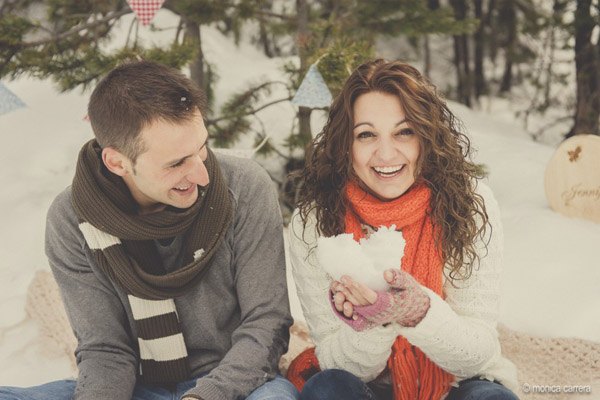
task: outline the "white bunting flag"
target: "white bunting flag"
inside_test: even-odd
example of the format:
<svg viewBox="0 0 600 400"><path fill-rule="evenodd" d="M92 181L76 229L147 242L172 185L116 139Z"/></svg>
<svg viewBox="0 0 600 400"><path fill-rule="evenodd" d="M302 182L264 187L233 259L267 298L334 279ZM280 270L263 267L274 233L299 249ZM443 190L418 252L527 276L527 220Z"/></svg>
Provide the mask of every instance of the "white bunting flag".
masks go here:
<svg viewBox="0 0 600 400"><path fill-rule="evenodd" d="M332 97L331 93L318 69L316 64L312 64L309 69L301 84L291 102L296 105L311 108L322 108L329 107L332 101Z"/></svg>
<svg viewBox="0 0 600 400"><path fill-rule="evenodd" d="M16 95L0 82L0 115L26 106L24 102L19 99Z"/></svg>

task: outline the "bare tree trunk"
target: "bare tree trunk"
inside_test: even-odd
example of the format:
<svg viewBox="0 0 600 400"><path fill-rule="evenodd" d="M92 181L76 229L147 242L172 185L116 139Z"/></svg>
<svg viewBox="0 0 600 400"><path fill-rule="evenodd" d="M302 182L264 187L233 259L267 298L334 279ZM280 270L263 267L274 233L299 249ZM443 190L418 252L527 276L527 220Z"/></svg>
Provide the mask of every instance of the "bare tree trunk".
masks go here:
<svg viewBox="0 0 600 400"><path fill-rule="evenodd" d="M429 36L430 35L426 34L424 36L424 44L423 42L424 50L424 57L423 74L428 78L432 77L431 76L431 54Z"/></svg>
<svg viewBox="0 0 600 400"><path fill-rule="evenodd" d="M272 58L276 55L276 46L271 39L268 34L265 17L260 14L257 17L259 25L259 40L263 47L263 51L267 57ZM271 11L272 3L273 2L269 1L261 4L261 10L267 11Z"/></svg>
<svg viewBox="0 0 600 400"><path fill-rule="evenodd" d="M484 74L484 42L485 38L484 33L484 27L485 25L483 7L483 0L474 0L475 10L475 16L479 21L479 25L476 32L474 34L474 71L475 97L478 99L487 92L487 86Z"/></svg>
<svg viewBox="0 0 600 400"><path fill-rule="evenodd" d="M457 92L458 100L469 107L472 105L471 99L472 87L472 75L470 69L470 60L468 48L467 34L453 35L454 45L454 62L457 74ZM465 20L467 13L467 6L465 0L451 0L451 4L454 10L455 18L458 20Z"/></svg>
<svg viewBox="0 0 600 400"><path fill-rule="evenodd" d="M500 92L507 92L511 90L512 84L513 70L512 70L515 53L515 49L517 37L516 30L517 32L517 20L514 0L505 0L503 13L503 17L506 18L507 33L508 37L507 42L504 47L505 51L505 66L500 88Z"/></svg>
<svg viewBox="0 0 600 400"><path fill-rule="evenodd" d="M207 82L205 82L204 69L204 60L201 41L201 35L200 26L198 23L187 20L186 23L184 39L193 42L198 51L195 57L190 64L190 70L191 80L195 82L201 89L207 92Z"/></svg>
<svg viewBox="0 0 600 400"><path fill-rule="evenodd" d="M430 41L430 37L427 33L424 36L424 63L423 72L425 76L429 78L431 73L431 56ZM431 10L435 10L440 7L439 0L428 0L428 8Z"/></svg>
<svg viewBox="0 0 600 400"><path fill-rule="evenodd" d="M464 87L465 104L470 107L472 106L473 82L473 75L471 69L471 60L469 48L469 44L468 40L469 36L466 34L462 34L460 37L461 45L463 52L463 67L465 79L465 89ZM466 13L466 7L465 9L465 15Z"/></svg>
<svg viewBox="0 0 600 400"><path fill-rule="evenodd" d="M554 0L553 9L553 19L549 34L549 58L546 67L546 79L544 83L544 97L543 106L548 107L551 101L550 96L554 72L553 71L556 49L556 32L559 26L563 24L563 19L567 4L565 0Z"/></svg>
<svg viewBox="0 0 600 400"><path fill-rule="evenodd" d="M307 43L309 39L308 22L308 12L309 14L307 0L297 0L296 3L298 15L298 23L297 40L298 52L300 60L300 72L301 76L305 75L308 69L308 55L306 49ZM298 117L299 119L299 134L302 140L302 142L308 144L312 138L312 134L310 122L311 108L299 107Z"/></svg>
<svg viewBox="0 0 600 400"><path fill-rule="evenodd" d="M507 58L505 62L505 65L503 74L500 87L500 92L503 93L508 92L511 90L512 84L512 69L513 63L511 59Z"/></svg>
<svg viewBox="0 0 600 400"><path fill-rule="evenodd" d="M489 0L487 13L485 20L485 25L489 27L488 46L489 57L493 64L496 65L497 47L498 49L497 38L497 27L496 18L494 18L494 14L496 11L496 0Z"/></svg>
<svg viewBox="0 0 600 400"><path fill-rule="evenodd" d="M592 0L577 0L577 5L574 22L575 28L575 53L577 96L577 101L574 125L571 130L567 135L568 137L578 134L600 134L599 128L600 108L600 88L598 70L600 67L600 44L594 45L592 41L592 34L596 24L590 10L592 6Z"/></svg>
<svg viewBox="0 0 600 400"><path fill-rule="evenodd" d="M265 23L263 18L259 18L259 40L263 47L263 51L266 56L270 58L274 58L274 52L271 47L271 42L268 36L267 30L265 26Z"/></svg>

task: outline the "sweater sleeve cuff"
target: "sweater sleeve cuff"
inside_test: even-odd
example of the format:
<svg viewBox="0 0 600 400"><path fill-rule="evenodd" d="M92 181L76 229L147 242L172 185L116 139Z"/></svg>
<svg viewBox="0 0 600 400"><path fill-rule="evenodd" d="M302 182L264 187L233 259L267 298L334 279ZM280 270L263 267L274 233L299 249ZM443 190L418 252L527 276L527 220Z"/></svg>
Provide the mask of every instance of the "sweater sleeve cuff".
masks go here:
<svg viewBox="0 0 600 400"><path fill-rule="evenodd" d="M400 327L398 332L413 344L417 345L423 341L428 339L430 340L441 327L446 326L449 321L456 317L455 313L448 304L437 294L427 287L421 286L421 289L427 294L430 299L430 306L428 311L424 318L414 327Z"/></svg>
<svg viewBox="0 0 600 400"><path fill-rule="evenodd" d="M204 400L216 400L223 399L227 397L221 390L220 388L207 381L203 381L201 377L197 382L197 386L185 393L183 397L188 396Z"/></svg>

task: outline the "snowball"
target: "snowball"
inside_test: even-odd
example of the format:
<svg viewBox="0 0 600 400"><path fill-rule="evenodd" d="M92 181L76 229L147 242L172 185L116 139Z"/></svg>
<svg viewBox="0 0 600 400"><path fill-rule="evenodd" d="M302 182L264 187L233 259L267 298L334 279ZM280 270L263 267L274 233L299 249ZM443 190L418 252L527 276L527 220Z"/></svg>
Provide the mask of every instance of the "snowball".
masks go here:
<svg viewBox="0 0 600 400"><path fill-rule="evenodd" d="M400 268L400 263L404 252L405 242L401 232L395 230L395 225L388 227L381 227L367 239L363 238L359 243L354 240L352 234L341 234L336 236L319 238L317 244L316 255L319 262L327 273L335 280L339 280L342 275L346 275L374 290L385 290L388 286L383 276L383 272L390 268Z"/></svg>

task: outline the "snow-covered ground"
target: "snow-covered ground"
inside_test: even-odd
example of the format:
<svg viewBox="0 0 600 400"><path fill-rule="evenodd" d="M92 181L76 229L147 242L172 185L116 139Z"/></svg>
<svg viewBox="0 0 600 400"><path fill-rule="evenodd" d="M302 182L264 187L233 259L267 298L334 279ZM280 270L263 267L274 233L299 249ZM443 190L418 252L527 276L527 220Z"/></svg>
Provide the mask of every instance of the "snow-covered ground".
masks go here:
<svg viewBox="0 0 600 400"><path fill-rule="evenodd" d="M554 151L553 147L533 142L514 120L506 117L505 102L492 103L489 111L475 112L457 104L450 105L465 123L477 152L474 158L488 167L490 184L496 195L502 211L505 235L505 269L501 322L514 329L545 336L568 336L600 341L600 321L598 310L600 303L600 224L564 217L551 211L545 198L543 184L544 169ZM72 179L76 157L80 146L92 136L89 124L83 120L89 93L74 92L59 94L51 83L22 78L5 84L29 106L0 117L0 136L3 147L0 157L0 186L3 194L0 198L0 364L0 385L32 385L69 376L71 372L67 357L42 346L36 324L26 317L24 310L26 289L37 269L49 269L43 252L45 213L51 201ZM248 44L238 48L215 30L205 29L203 35L206 56L217 65L220 77L216 90L219 105L227 96L264 76L275 78L281 76L281 61L268 59ZM261 112L270 137L277 143L289 133L294 109L291 104L283 103ZM302 317L292 286L291 301L294 315ZM317 114L312 126L318 131L322 119ZM251 147L251 140L245 140L240 146Z"/></svg>

